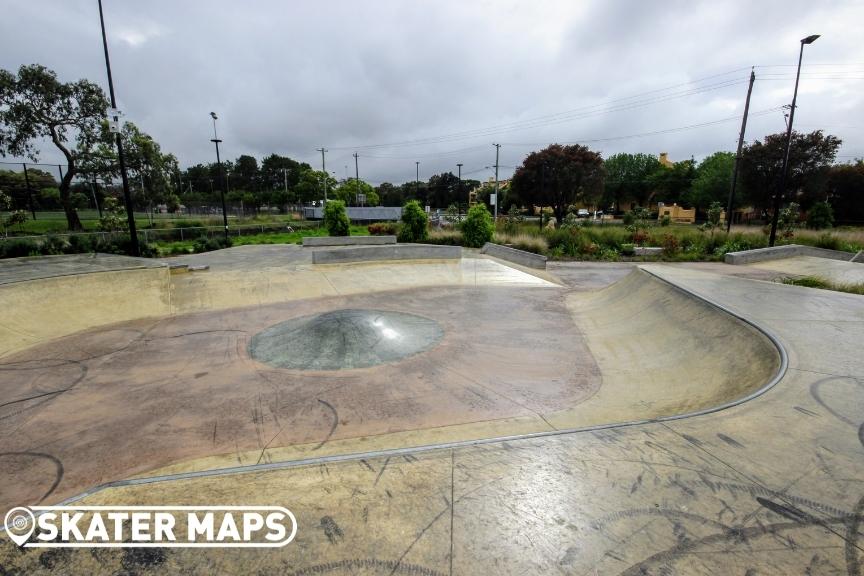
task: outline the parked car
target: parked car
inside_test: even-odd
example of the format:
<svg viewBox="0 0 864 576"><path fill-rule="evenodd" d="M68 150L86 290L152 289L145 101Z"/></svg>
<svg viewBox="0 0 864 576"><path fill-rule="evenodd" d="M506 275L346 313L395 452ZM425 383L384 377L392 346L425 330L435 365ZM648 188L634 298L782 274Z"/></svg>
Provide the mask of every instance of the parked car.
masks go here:
<svg viewBox="0 0 864 576"><path fill-rule="evenodd" d="M578 209L577 212L577 217L580 218L589 218L590 214L589 210L585 209Z"/></svg>

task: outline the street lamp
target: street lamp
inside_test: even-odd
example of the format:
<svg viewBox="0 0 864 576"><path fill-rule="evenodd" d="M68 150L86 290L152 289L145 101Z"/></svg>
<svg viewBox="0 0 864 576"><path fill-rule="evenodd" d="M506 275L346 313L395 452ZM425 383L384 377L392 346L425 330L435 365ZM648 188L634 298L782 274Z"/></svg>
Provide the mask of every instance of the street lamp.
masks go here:
<svg viewBox="0 0 864 576"><path fill-rule="evenodd" d="M215 145L219 175L222 176L222 168L219 147L219 143L223 141L218 138L216 124L218 118L215 112L210 111L210 115L213 120L214 132L214 139L210 139ZM225 185L227 182L223 176L223 185L220 189L222 209L224 230L226 241L229 233L228 229L227 212L225 194Z"/></svg>
<svg viewBox="0 0 864 576"><path fill-rule="evenodd" d="M772 221L769 239L769 246L773 247L775 245L777 226L778 226L780 205L786 190L788 167L791 145L793 125L801 67L803 56L803 49L805 45L811 44L821 36L819 35L811 35L800 40L799 60L797 69L795 85L792 102L789 114L786 143L781 172L781 176L779 188L774 196Z"/></svg>

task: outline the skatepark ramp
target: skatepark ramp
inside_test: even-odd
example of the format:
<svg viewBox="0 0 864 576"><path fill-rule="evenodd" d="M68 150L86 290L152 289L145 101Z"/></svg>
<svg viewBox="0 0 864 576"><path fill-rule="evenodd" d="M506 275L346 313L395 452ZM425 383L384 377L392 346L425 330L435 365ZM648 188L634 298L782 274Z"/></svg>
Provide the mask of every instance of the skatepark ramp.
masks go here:
<svg viewBox="0 0 864 576"><path fill-rule="evenodd" d="M555 416L552 421L559 428L634 420L661 419L714 411L739 403L764 391L778 380L785 365L783 348L762 330L727 310L667 282L641 267L616 283L596 292L570 294L567 303L577 325L581 328L602 375L603 383L596 395L574 409Z"/></svg>

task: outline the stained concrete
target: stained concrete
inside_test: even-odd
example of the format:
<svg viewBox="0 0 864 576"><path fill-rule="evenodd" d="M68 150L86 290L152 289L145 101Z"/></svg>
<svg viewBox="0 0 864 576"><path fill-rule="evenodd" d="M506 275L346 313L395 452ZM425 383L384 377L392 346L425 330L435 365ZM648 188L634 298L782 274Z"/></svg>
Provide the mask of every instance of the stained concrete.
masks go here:
<svg viewBox="0 0 864 576"><path fill-rule="evenodd" d="M716 303L772 332L788 355L789 368L775 386L742 404L701 416L465 446L393 456L371 454L351 460L231 475L157 481L102 490L81 501L90 504L275 504L287 506L298 516L298 539L284 549L261 551L219 550L170 550L148 556L119 551L64 551L59 554L0 545L0 564L6 570L111 574L121 570L185 573L384 574L860 574L862 557L864 409L864 297L722 276L684 267L653 265L596 294L579 289L605 276L601 269L583 283L568 269L573 288L518 288L479 286L459 288L487 301L488 312L514 314L524 306L499 307L506 292L522 303L528 290L539 298L528 312L542 321L563 317L580 330L603 378L600 393L610 384L605 372L618 361L624 370L633 353L656 363L617 381L631 393L659 394L668 384L657 372L708 359L703 371L683 372L695 391L724 370L747 370L751 364L714 356L729 346L765 346L764 337L696 300L694 295ZM209 338L227 325L222 311L209 317L186 336L172 339L166 325L145 346L163 342L170 351L183 339ZM96 349L123 345L118 333L106 333L103 340L80 345L98 365L115 363L114 354L96 354ZM554 346L561 329L535 328L523 343L538 353ZM40 381L47 389L76 375L62 376L68 350L55 349L55 370L44 371ZM232 346L217 343L212 353L203 355L217 368L238 365ZM138 458L159 460L159 450L172 435L154 426L156 446L138 442ZM52 459L34 455L33 471L40 467L45 491L59 474ZM184 409L229 389L225 387L202 395L191 391L177 409ZM502 355L510 370L526 365L525 351ZM163 374L161 391L187 370L172 369ZM431 290L411 288L398 309ZM331 309L334 303L319 299L294 304ZM681 336L665 347L663 339L675 323ZM496 328L487 339L499 347L508 341ZM624 342L626 354L616 358L613 340ZM448 356L445 366L468 366L465 360ZM95 436L84 432L67 437L90 436L86 443L101 447ZM63 437L42 451L46 456L67 440ZM359 437L340 448L361 451ZM86 458L92 469L101 467L103 458ZM157 371L134 360L142 374ZM637 349L628 345L648 331Z"/></svg>

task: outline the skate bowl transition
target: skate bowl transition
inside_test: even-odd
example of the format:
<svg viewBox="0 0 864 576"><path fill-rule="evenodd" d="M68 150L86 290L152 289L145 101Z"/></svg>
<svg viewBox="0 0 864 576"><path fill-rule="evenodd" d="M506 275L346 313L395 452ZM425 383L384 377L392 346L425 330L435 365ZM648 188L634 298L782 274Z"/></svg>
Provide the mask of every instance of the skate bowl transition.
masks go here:
<svg viewBox="0 0 864 576"><path fill-rule="evenodd" d="M746 401L775 384L785 368L785 352L774 339L745 320L640 268L598 291L574 291L546 275L486 258L315 265L301 258L274 260L275 248L263 253L244 247L198 257L211 268L197 272L138 259L100 256L8 265L0 296L7 305L0 331L0 423L5 445L0 455L3 511L15 505L57 503L103 487L155 478L214 473L458 446L679 418L716 411Z"/></svg>

